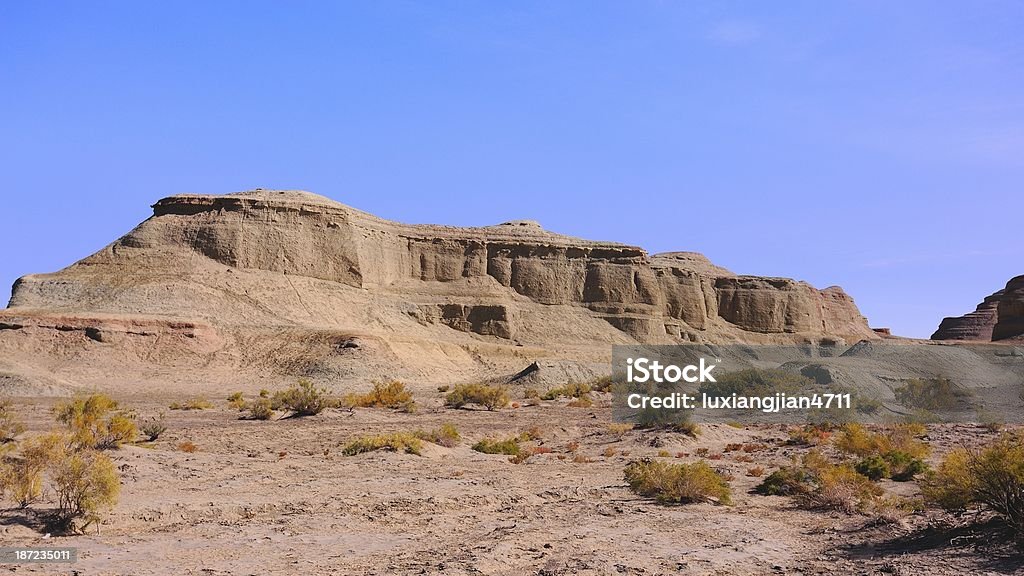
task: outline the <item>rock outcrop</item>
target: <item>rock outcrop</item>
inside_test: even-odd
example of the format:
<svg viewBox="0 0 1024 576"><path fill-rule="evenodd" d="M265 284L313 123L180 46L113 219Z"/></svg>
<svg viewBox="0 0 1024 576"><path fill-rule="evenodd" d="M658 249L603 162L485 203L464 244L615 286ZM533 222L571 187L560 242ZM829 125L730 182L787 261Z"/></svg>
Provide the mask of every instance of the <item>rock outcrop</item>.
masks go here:
<svg viewBox="0 0 1024 576"><path fill-rule="evenodd" d="M62 317L66 324L91 328L81 333L94 344L103 344L107 334L131 338L132 318L144 317L149 334L182 333L181 326L209 326L193 336L211 344L194 346L208 363L226 355L237 359L278 349L269 333L314 333L312 349L331 354L335 343L358 335L395 363L420 374L508 362L524 353L606 360L611 343L731 342L774 343L877 338L850 298L838 286L821 290L796 280L737 275L713 264L699 254L684 252L650 255L639 247L578 239L546 231L535 221L519 220L488 227L464 228L394 223L307 192L259 190L221 196L179 195L157 201L153 216L103 250L57 273L25 276L16 283L9 307L0 316L40 329ZM367 347L346 351L337 361L356 355L366 362ZM170 322L163 330L150 325L154 322ZM1 330L1 340L19 330Z"/></svg>
<svg viewBox="0 0 1024 576"><path fill-rule="evenodd" d="M1024 276L1018 276L1011 279L1004 288L987 297L977 306L976 310L962 316L944 318L930 339L937 340L995 341L1015 339L1024 336Z"/></svg>

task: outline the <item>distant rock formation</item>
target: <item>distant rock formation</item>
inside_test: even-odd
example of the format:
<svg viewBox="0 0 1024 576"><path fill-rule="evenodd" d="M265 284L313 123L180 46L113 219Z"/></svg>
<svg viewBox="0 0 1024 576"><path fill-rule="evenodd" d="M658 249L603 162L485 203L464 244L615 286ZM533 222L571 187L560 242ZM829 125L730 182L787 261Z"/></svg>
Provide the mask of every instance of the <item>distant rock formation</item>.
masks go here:
<svg viewBox="0 0 1024 576"><path fill-rule="evenodd" d="M272 363L286 373L326 370L338 373L406 368L401 374L424 375L525 365L525 355L607 362L611 344L698 342L777 343L877 339L851 298L837 287L818 290L804 282L787 279L737 275L690 251L651 255L639 247L579 239L545 231L536 221L520 220L476 228L402 224L382 219L308 192L259 190L219 196L184 194L157 201L153 216L101 251L57 273L24 276L15 285L8 310L1 312L0 325L0 353L12 346L38 354L70 354L74 346L57 340L70 338L93 354L135 342L148 363L159 362L162 347L174 345L166 360L187 365L189 354L211 365L226 359L238 365ZM343 346L355 336L362 344L357 348Z"/></svg>
<svg viewBox="0 0 1024 576"><path fill-rule="evenodd" d="M977 306L976 310L962 316L944 318L930 339L934 340L1000 341L1018 338L1024 335L1024 275L1012 278L1004 288L987 297Z"/></svg>

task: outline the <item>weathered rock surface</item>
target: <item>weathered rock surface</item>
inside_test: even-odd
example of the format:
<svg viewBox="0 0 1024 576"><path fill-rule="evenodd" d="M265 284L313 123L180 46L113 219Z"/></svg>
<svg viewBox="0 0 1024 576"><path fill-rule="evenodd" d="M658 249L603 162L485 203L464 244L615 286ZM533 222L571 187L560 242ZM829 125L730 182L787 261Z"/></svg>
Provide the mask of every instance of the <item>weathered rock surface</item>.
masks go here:
<svg viewBox="0 0 1024 576"><path fill-rule="evenodd" d="M962 316L944 318L930 339L939 340L995 341L1015 339L1024 336L1024 275L1012 278L1004 288L987 297L977 306L976 310Z"/></svg>
<svg viewBox="0 0 1024 576"><path fill-rule="evenodd" d="M606 359L614 343L731 342L805 342L826 338L852 341L877 338L850 298L838 286L819 291L806 283L787 279L736 275L695 253L677 252L650 256L640 247L579 239L548 232L535 222L523 220L476 228L400 224L382 219L307 192L258 190L221 196L179 195L157 201L153 216L103 250L57 273L25 276L16 283L10 304L0 321L20 328L0 331L0 350L28 346L12 335L47 329L59 319L93 346L115 346L126 339L151 338L153 361L160 359L162 341L175 342L177 352L209 364L228 358L237 365L285 356L290 345L274 339L301 334L312 343L301 353L303 370L333 369L347 374L356 355L365 367L378 362L412 377L480 371L542 355L586 360ZM337 343L355 337L371 344L336 355ZM294 353L279 363L294 372Z"/></svg>

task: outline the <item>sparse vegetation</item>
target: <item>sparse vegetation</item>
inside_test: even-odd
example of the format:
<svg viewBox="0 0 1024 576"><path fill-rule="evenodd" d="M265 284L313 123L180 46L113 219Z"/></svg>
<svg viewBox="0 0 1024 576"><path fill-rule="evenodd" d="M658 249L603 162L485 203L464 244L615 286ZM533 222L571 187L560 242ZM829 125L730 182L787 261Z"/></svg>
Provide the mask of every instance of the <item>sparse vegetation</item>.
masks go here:
<svg viewBox="0 0 1024 576"><path fill-rule="evenodd" d="M969 408L970 393L955 385L949 378L932 378L930 379L910 379L905 384L894 391L897 401L907 406L927 411L945 411Z"/></svg>
<svg viewBox="0 0 1024 576"><path fill-rule="evenodd" d="M247 402L244 409L248 412L247 418L253 420L269 420L273 418L275 412L273 406L273 402L268 398L262 396L249 402Z"/></svg>
<svg viewBox="0 0 1024 576"><path fill-rule="evenodd" d="M14 416L10 400L3 399L0 403L0 443L4 444L12 442L21 434L24 432L24 425Z"/></svg>
<svg viewBox="0 0 1024 576"><path fill-rule="evenodd" d="M544 400L554 400L559 397L580 398L585 396L590 393L591 389L589 385L584 383L574 382L559 387L551 388L540 397Z"/></svg>
<svg viewBox="0 0 1024 576"><path fill-rule="evenodd" d="M102 394L94 394L84 397L79 397L67 402L62 402L53 408L57 421L65 425L71 433L74 441L84 448L108 449L118 447L121 443L133 440L138 433L134 418L131 413L120 408L117 402Z"/></svg>
<svg viewBox="0 0 1024 576"><path fill-rule="evenodd" d="M371 436L365 436L355 439L344 447L342 452L345 457L378 450L386 450L396 452L404 452L420 456L422 449L422 441L413 434L402 432L396 432Z"/></svg>
<svg viewBox="0 0 1024 576"><path fill-rule="evenodd" d="M152 442L157 440L161 434L166 431L167 427L163 419L162 413L160 416L152 417L143 424L141 428L141 431L148 441Z"/></svg>
<svg viewBox="0 0 1024 576"><path fill-rule="evenodd" d="M910 424L897 425L880 432L872 432L858 424L847 424L837 434L834 444L841 451L861 457L860 461L855 464L854 469L871 480L890 478L897 481L906 481L925 471L927 467L923 460L930 451L928 445L916 438L926 432L923 426Z"/></svg>
<svg viewBox="0 0 1024 576"><path fill-rule="evenodd" d="M233 393L226 398L229 407L238 410L243 410L246 404L242 392L238 391L238 392Z"/></svg>
<svg viewBox="0 0 1024 576"><path fill-rule="evenodd" d="M212 403L202 397L194 397L196 398L191 398L182 403L176 402L171 403L168 407L172 410L203 410L210 409L214 407Z"/></svg>
<svg viewBox="0 0 1024 576"><path fill-rule="evenodd" d="M469 404L481 405L490 411L505 407L510 401L506 387L481 384L464 384L456 386L446 397L446 405L453 408L461 408Z"/></svg>
<svg viewBox="0 0 1024 576"><path fill-rule="evenodd" d="M455 447L459 442L461 437L456 427L449 423L445 423L435 430L429 431L417 431L414 435L418 438L431 443L446 447Z"/></svg>
<svg viewBox="0 0 1024 576"><path fill-rule="evenodd" d="M625 480L633 491L642 496L651 497L662 503L693 503L710 501L722 504L730 504L731 492L727 480L704 461L691 464L679 464L650 460L632 461L624 470Z"/></svg>
<svg viewBox="0 0 1024 576"><path fill-rule="evenodd" d="M406 389L404 383L396 380L385 382L374 382L372 391L362 394L347 394L341 403L349 407L376 408L389 408L409 412L415 411L415 404L411 392Z"/></svg>
<svg viewBox="0 0 1024 576"><path fill-rule="evenodd" d="M519 437L511 437L503 440L499 440L487 438L482 439L473 445L472 449L478 452L489 454L503 454L513 456L520 454L521 450Z"/></svg>
<svg viewBox="0 0 1024 576"><path fill-rule="evenodd" d="M293 386L285 390L274 393L271 400L271 409L276 410L288 410L295 416L302 417L316 415L333 404L327 389L316 387L311 381L303 379Z"/></svg>
<svg viewBox="0 0 1024 576"><path fill-rule="evenodd" d="M193 453L198 450L198 446L190 441L184 441L178 444L178 450L187 453Z"/></svg>
<svg viewBox="0 0 1024 576"><path fill-rule="evenodd" d="M794 496L807 505L811 506L838 510L850 513L869 510L883 491L880 487L847 464L834 464L813 449L799 461L773 472L755 488L755 492L766 495Z"/></svg>
<svg viewBox="0 0 1024 576"><path fill-rule="evenodd" d="M928 475L923 483L922 490L926 500L945 509L953 511L961 510L973 505L979 505L1001 517L1015 533L1020 544L1024 546L1024 431L1005 433L993 442L979 449L959 448L949 453L935 472Z"/></svg>

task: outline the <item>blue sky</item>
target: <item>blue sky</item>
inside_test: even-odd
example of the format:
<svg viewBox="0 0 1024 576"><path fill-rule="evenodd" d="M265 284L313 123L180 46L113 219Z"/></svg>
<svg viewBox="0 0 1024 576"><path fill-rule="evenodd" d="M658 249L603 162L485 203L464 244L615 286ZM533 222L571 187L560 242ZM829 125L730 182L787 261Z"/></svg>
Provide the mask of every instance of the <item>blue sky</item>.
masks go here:
<svg viewBox="0 0 1024 576"><path fill-rule="evenodd" d="M150 203L180 192L222 193L258 187L304 188L393 220L476 226L529 217L559 233L638 244L651 251L694 250L739 273L799 277L819 287L840 284L852 295L873 326L890 326L899 335L928 336L944 315L962 314L1024 269L1024 190L1024 2L514 2L8 2L0 4L0 214L0 301L18 275L60 269L110 243L150 214Z"/></svg>

